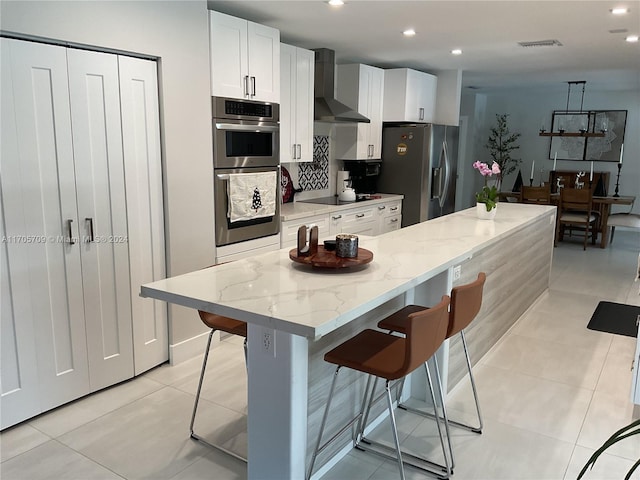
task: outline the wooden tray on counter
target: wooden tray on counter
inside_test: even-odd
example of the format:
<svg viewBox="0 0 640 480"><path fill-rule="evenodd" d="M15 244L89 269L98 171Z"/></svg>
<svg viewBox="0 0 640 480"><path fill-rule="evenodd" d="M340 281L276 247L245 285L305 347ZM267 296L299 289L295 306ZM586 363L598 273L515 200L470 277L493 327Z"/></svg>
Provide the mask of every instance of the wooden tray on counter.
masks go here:
<svg viewBox="0 0 640 480"><path fill-rule="evenodd" d="M341 269L363 265L370 263L373 259L373 253L363 248L358 248L358 253L356 258L344 258L336 256L335 251L329 251L319 244L317 253L312 255L304 256L299 256L297 252L297 248L290 250L289 255L290 259L294 262L309 265L319 268Z"/></svg>

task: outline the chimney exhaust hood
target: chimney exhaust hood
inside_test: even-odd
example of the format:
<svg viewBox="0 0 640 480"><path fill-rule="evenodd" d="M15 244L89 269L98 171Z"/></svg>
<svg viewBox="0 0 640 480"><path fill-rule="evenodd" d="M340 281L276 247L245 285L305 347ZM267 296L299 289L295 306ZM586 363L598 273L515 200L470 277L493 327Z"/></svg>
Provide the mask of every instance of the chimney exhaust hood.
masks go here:
<svg viewBox="0 0 640 480"><path fill-rule="evenodd" d="M315 99L314 114L315 121L324 122L349 123L370 123L369 119L335 99L335 51L325 48L320 49L315 49L315 71L314 94Z"/></svg>

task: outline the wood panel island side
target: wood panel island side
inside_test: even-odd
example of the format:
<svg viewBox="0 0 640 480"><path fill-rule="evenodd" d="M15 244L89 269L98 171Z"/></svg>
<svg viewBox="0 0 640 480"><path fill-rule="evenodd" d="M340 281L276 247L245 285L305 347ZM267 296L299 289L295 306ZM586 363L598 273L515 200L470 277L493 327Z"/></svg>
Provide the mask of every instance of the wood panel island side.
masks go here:
<svg viewBox="0 0 640 480"><path fill-rule="evenodd" d="M487 274L482 310L467 331L467 339L474 361L479 360L548 287L551 268L556 209L549 206L502 203L494 220L478 220L472 208L376 237L360 237L360 246L374 253L373 262L363 267L340 271L316 269L290 261L288 248L143 285L140 295L247 321L248 328L248 479L302 479L316 436L334 368L323 361L324 352L365 328L374 328L377 321L408 303L432 306L455 285L471 282L481 270ZM334 399L328 431L345 421L359 408L364 382L360 375L351 372L341 376L342 390ZM463 377L465 366L461 347L457 341L445 342L439 353L447 391ZM319 458L314 479L318 477L350 449L350 439L347 431L345 436ZM421 396L420 380L416 377L411 388L405 388L405 395ZM454 266L461 267L461 276L454 281ZM270 340L265 348L265 334Z"/></svg>

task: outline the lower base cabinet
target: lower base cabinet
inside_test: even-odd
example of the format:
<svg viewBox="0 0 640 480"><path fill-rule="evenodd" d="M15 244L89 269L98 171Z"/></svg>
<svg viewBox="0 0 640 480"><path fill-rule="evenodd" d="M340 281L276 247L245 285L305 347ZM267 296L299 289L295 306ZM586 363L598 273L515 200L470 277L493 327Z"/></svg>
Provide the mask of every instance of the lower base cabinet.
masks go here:
<svg viewBox="0 0 640 480"><path fill-rule="evenodd" d="M142 299L137 294L140 284L164 278L164 233L156 62L110 54L2 38L1 118L2 122L0 195L2 320L1 325L1 429L128 378L168 359L166 305Z"/></svg>
<svg viewBox="0 0 640 480"><path fill-rule="evenodd" d="M318 226L320 240L331 238L340 233L347 233L359 235L375 236L399 229L401 225L402 200L391 201L363 207L345 210L339 210L326 215L316 215L283 222L281 232L281 248L294 248L297 244L297 233L300 226L304 225L308 227Z"/></svg>

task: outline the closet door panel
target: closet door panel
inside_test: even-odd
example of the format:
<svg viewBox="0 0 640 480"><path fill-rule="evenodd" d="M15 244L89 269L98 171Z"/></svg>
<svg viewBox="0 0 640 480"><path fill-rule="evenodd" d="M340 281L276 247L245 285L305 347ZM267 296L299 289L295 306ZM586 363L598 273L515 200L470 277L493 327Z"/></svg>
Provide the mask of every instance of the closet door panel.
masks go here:
<svg viewBox="0 0 640 480"><path fill-rule="evenodd" d="M165 278L165 253L161 155L160 142L158 92L156 62L120 56L119 63L125 169L129 238L134 349L135 355L135 375L139 374L168 359L168 328L166 303L140 298L140 285Z"/></svg>
<svg viewBox="0 0 640 480"><path fill-rule="evenodd" d="M68 49L69 83L79 219L80 224L84 295L84 304L91 390L97 390L133 376L133 356L126 211L127 207L125 196L117 55Z"/></svg>
<svg viewBox="0 0 640 480"><path fill-rule="evenodd" d="M12 271L10 275L24 275L29 279L28 298L32 312L42 411L51 408L88 393L88 374L81 277L80 247L77 241L78 226L65 49L60 47L3 39L3 57L9 54L13 88L17 155L2 159L2 180L6 235L43 239L45 241L21 244L15 247L22 249L27 261L24 272ZM13 308L21 314L26 310L19 302Z"/></svg>
<svg viewBox="0 0 640 480"><path fill-rule="evenodd" d="M29 289L26 251L18 241L6 235L4 208L21 209L22 200L20 190L6 184L4 180L19 177L19 162L12 160L18 158L18 149L14 119L13 94L10 65L10 55L3 39L0 47L1 73L0 88L1 128L0 147L1 170L0 183L0 233L2 240L0 247L0 320L1 324L0 349L0 409L3 413L0 417L0 430L39 413L37 366L33 324L33 315L29 298ZM19 226L20 218L13 218L14 228L24 231L24 226Z"/></svg>

